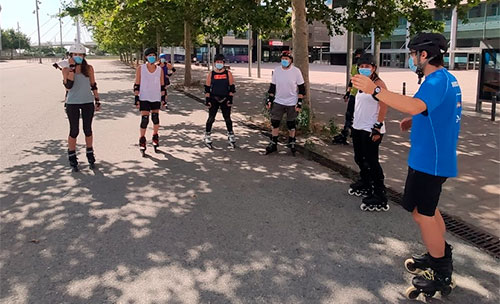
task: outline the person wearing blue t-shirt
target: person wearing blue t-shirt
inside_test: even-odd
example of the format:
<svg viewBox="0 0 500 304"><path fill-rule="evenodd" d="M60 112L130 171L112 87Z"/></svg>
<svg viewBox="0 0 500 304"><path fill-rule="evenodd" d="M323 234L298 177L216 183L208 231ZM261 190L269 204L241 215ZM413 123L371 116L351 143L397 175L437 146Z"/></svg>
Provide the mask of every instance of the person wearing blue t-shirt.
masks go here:
<svg viewBox="0 0 500 304"><path fill-rule="evenodd" d="M441 34L431 33L420 33L413 38L408 46L410 50L409 67L419 76L419 84L425 75L425 80L414 97L400 95L379 87L367 77L360 75L354 76L352 80L354 87L371 94L382 102L395 109L413 116L403 119L400 124L402 131L411 130L411 146L408 161L408 173L403 200L403 207L410 212L420 229L423 241L428 251L424 254L415 256L405 262L405 266L410 273L418 274L412 281L414 286L407 290L407 295L414 299L421 291L430 294L434 291L439 291L443 294L449 294L454 286L452 279L453 266L452 259L452 248L445 240L445 223L437 207L443 184L448 178L457 176L457 145L460 127L462 104L462 94L456 78L444 68L444 55L447 50L447 41Z"/></svg>

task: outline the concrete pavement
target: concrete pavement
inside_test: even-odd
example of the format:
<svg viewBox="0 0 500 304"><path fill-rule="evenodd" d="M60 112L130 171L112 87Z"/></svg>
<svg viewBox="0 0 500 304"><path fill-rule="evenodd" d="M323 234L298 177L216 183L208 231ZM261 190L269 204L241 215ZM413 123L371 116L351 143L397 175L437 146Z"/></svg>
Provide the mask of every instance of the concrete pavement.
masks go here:
<svg viewBox="0 0 500 304"><path fill-rule="evenodd" d="M459 177L448 180L444 186L439 206L446 212L494 235L500 238L500 168L499 163L500 129L498 121L492 122L486 118L470 114L474 104L470 102L463 107L468 107L462 121L458 152ZM399 121L406 116L390 108L386 121L387 133L380 147L381 161L386 178L386 185L398 192L403 192L407 171L407 159L409 148L409 133L399 131ZM333 69L337 71L330 73L332 82L339 80L338 67L312 65L310 75L312 88L318 88L311 91L315 121L326 125L333 118L336 124L343 125L346 106L339 94L328 93L317 89L324 87L327 80L324 75L324 71ZM269 65L265 66L262 79L241 76L247 72L241 64L231 68L234 72L238 88L235 104L235 109L249 120L256 121L263 121L262 108L265 93L268 88L271 70ZM360 171L354 161L352 146L335 146L320 140L311 139L315 144L315 150L325 156L354 170ZM389 90L397 90L389 84L404 81L416 83L416 76L410 71L397 70L394 75L390 69L382 69L381 74L382 80L387 81ZM461 77L460 85L467 91L474 75L472 71L452 72ZM197 66L194 76L204 80L205 71ZM190 89L195 94L201 89Z"/></svg>
<svg viewBox="0 0 500 304"><path fill-rule="evenodd" d="M132 70L117 62L95 60L94 65L103 103L103 111L97 114L94 126L97 169L71 173L67 165L65 140L68 128L61 101L63 94L59 73L48 65L0 65L1 95L0 128L1 221L0 240L0 302L6 303L308 303L407 303L403 294L412 277L403 270L403 261L412 253L423 251L417 231L404 209L394 205L388 213L364 213L359 210L359 199L347 195L346 189L349 182L334 172L301 157L292 158L285 152L267 157L260 154L267 140L257 131L249 129L236 122L239 148L234 151L226 149L223 123L219 116L214 131L216 151L207 150L201 143L206 112L203 106L180 94L170 93L170 111L160 113L162 153L155 154L149 149L150 158L141 158L137 145L139 115L132 105ZM454 245L457 288L448 299L434 299L432 303L498 303L499 262L477 249L450 235L450 242ZM80 135L78 150L81 163L85 163L83 139Z"/></svg>

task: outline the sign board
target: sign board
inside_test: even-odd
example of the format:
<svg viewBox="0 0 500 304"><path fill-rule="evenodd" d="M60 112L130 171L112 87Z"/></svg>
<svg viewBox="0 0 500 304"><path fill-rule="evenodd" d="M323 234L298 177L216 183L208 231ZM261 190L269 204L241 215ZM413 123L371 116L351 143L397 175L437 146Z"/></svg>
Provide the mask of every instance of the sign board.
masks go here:
<svg viewBox="0 0 500 304"><path fill-rule="evenodd" d="M478 91L479 99L484 100L491 100L493 96L500 96L500 49L483 49L482 51L479 72L479 86Z"/></svg>
<svg viewBox="0 0 500 304"><path fill-rule="evenodd" d="M272 46L282 46L285 44L281 41L269 41L269 45Z"/></svg>

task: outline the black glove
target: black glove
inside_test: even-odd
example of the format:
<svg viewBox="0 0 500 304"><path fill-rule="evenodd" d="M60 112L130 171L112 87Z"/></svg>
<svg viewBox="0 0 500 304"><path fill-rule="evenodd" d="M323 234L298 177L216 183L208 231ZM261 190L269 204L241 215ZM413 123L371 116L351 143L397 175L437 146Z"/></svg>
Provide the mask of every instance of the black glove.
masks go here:
<svg viewBox="0 0 500 304"><path fill-rule="evenodd" d="M346 92L346 93L343 97L344 100L349 98L350 96L350 92Z"/></svg>
<svg viewBox="0 0 500 304"><path fill-rule="evenodd" d="M298 98L298 100L296 106L298 109L301 109L303 104L303 100L302 98Z"/></svg>
<svg viewBox="0 0 500 304"><path fill-rule="evenodd" d="M383 125L383 123L375 123L371 129L370 138L373 139L373 137L378 135L378 136L382 135L380 131Z"/></svg>
<svg viewBox="0 0 500 304"><path fill-rule="evenodd" d="M59 67L57 63L54 63L52 66L57 69L59 69Z"/></svg>
<svg viewBox="0 0 500 304"><path fill-rule="evenodd" d="M228 95L226 99L228 100L228 104L231 105L233 104L233 96L232 95Z"/></svg>
<svg viewBox="0 0 500 304"><path fill-rule="evenodd" d="M210 97L206 97L205 100L205 104L206 106L210 106L211 100L211 98Z"/></svg>
<svg viewBox="0 0 500 304"><path fill-rule="evenodd" d="M139 103L139 97L137 94L135 97L134 105L138 105Z"/></svg>

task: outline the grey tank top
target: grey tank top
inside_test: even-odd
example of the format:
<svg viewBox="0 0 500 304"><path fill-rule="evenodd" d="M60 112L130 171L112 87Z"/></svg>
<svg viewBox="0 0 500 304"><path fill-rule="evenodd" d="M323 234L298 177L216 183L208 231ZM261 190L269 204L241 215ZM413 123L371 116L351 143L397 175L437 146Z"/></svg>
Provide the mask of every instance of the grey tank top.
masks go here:
<svg viewBox="0 0 500 304"><path fill-rule="evenodd" d="M89 77L85 77L82 73L76 73L75 75L73 87L69 90L66 102L68 104L78 104L93 103L94 99L90 86L90 81Z"/></svg>

